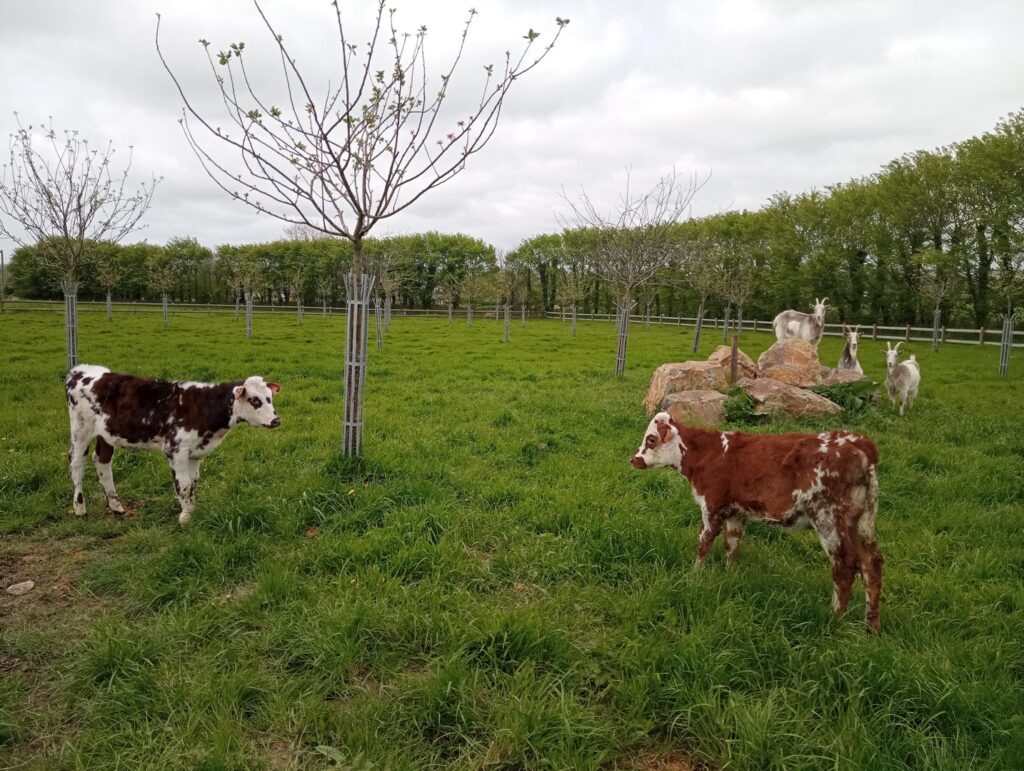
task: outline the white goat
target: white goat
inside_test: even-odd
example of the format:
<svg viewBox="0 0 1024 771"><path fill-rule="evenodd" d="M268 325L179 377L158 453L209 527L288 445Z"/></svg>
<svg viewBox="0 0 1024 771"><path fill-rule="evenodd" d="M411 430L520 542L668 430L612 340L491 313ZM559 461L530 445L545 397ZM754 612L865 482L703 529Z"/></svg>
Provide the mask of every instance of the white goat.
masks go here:
<svg viewBox="0 0 1024 771"><path fill-rule="evenodd" d="M851 370L859 374L863 375L863 371L857 355L860 335L860 324L854 329L844 325L844 334L846 342L837 366L838 369L842 369Z"/></svg>
<svg viewBox="0 0 1024 771"><path fill-rule="evenodd" d="M900 399L899 415L903 416L905 408L911 407L917 395L921 378L919 365L913 353L906 361L898 362L898 354L902 342L898 342L895 347L891 347L888 341L885 353L887 365L887 377L885 383L891 402L895 408L897 394Z"/></svg>
<svg viewBox="0 0 1024 771"><path fill-rule="evenodd" d="M816 352L825 328L825 318L827 297L815 300L812 315L792 310L784 310L776 316L773 322L773 326L778 340L791 339L801 339L811 343Z"/></svg>

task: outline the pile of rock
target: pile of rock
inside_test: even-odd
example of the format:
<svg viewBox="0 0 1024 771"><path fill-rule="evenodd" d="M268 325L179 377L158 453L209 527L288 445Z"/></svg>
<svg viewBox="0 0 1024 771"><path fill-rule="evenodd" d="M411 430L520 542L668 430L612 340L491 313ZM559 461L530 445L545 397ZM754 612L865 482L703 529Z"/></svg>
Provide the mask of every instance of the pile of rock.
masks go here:
<svg viewBox="0 0 1024 771"><path fill-rule="evenodd" d="M808 389L811 385L827 385L864 380L864 376L850 370L840 370L822 366L812 345L802 340L790 339L776 342L760 356L756 363L742 351L738 351L736 386L744 390L752 399L755 411L759 414L822 417L838 413L842 409L833 402ZM723 418L731 373L731 349L725 345L717 347L707 360L665 364L655 371L644 403L649 415L659 408L669 412L677 422L715 424Z"/></svg>

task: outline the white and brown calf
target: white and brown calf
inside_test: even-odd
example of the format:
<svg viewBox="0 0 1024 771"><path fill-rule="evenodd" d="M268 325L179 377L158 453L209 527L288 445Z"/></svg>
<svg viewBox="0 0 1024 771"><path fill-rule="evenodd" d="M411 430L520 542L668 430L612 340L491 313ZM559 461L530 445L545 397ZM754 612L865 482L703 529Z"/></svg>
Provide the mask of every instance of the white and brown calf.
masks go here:
<svg viewBox="0 0 1024 771"><path fill-rule="evenodd" d="M191 520L201 460L220 444L233 426L243 423L275 429L281 422L273 407L273 398L281 387L254 375L243 382L212 384L152 380L113 372L100 366L80 365L70 371L66 383L71 430L70 465L74 491L73 507L76 515L83 516L86 510L82 479L90 444L95 440L94 463L110 509L121 514L124 510L115 490L110 461L116 447L163 452L172 468L175 491L181 507L178 523L185 525Z"/></svg>
<svg viewBox="0 0 1024 771"><path fill-rule="evenodd" d="M856 573L860 572L866 591L866 624L870 630L879 630L883 558L875 539L878 451L869 438L840 430L816 434L759 435L733 431L723 432L677 424L667 412L658 413L649 425L642 443L630 461L637 469L673 467L686 477L703 516L696 565L703 565L717 537L724 529L724 542L730 563L735 559L748 519L786 527L812 527L831 560L834 587L833 604L837 614L846 611Z"/></svg>

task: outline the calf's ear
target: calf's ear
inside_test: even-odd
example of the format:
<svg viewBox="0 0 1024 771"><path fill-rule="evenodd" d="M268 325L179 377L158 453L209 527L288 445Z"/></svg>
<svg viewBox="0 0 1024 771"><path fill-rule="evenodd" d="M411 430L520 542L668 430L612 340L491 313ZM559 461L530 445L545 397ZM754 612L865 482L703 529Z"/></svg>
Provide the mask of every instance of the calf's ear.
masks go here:
<svg viewBox="0 0 1024 771"><path fill-rule="evenodd" d="M280 385L274 382L270 382L266 385L272 393L277 394L280 390Z"/></svg>
<svg viewBox="0 0 1024 771"><path fill-rule="evenodd" d="M236 401L244 398L246 394L246 390L244 386L235 386L233 391Z"/></svg>
<svg viewBox="0 0 1024 771"><path fill-rule="evenodd" d="M667 422L659 421L655 424L662 443L667 442L671 436L672 432L671 426Z"/></svg>

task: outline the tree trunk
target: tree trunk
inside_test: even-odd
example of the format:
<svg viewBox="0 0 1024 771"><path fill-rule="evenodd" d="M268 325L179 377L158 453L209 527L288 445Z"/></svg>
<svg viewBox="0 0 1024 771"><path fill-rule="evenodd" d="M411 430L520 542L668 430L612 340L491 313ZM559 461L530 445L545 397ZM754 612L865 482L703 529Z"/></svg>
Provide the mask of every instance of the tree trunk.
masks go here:
<svg viewBox="0 0 1024 771"><path fill-rule="evenodd" d="M504 342L507 343L509 342L509 331L510 321L510 305L506 303L504 306Z"/></svg>
<svg viewBox="0 0 1024 771"><path fill-rule="evenodd" d="M933 320L932 351L936 353L939 349L939 331L941 320L941 310L938 303L934 309Z"/></svg>
<svg viewBox="0 0 1024 771"><path fill-rule="evenodd" d="M240 298L238 294L235 294L234 303L234 317L236 321L239 316L239 312Z"/></svg>
<svg viewBox="0 0 1024 771"><path fill-rule="evenodd" d="M112 293L109 289L106 294L106 313L108 322L112 321Z"/></svg>
<svg viewBox="0 0 1024 771"><path fill-rule="evenodd" d="M343 454L348 457L359 457L361 453L365 372L367 359L368 308L374 282L373 277L353 272L345 276L346 292L346 337L344 383ZM361 265L362 243L355 243L354 247L359 254L354 261L354 265Z"/></svg>
<svg viewBox="0 0 1024 771"><path fill-rule="evenodd" d="M68 372L77 365L78 355L77 291L78 287L77 282L64 282L63 288L65 303L66 337L66 362Z"/></svg>
<svg viewBox="0 0 1024 771"><path fill-rule="evenodd" d="M521 326L525 326L526 322L526 306L524 303L521 307Z"/></svg>
<svg viewBox="0 0 1024 771"><path fill-rule="evenodd" d="M245 333L246 339L251 339L253 335L253 304L252 293L248 291L245 294Z"/></svg>
<svg viewBox="0 0 1024 771"><path fill-rule="evenodd" d="M471 303L467 303L467 327L472 327L472 307Z"/></svg>
<svg viewBox="0 0 1024 771"><path fill-rule="evenodd" d="M300 326L303 324L303 302L301 296L297 296L297 325Z"/></svg>
<svg viewBox="0 0 1024 771"><path fill-rule="evenodd" d="M742 332L743 316L743 305L739 305L737 309L736 327L736 335L737 339L741 334Z"/></svg>
<svg viewBox="0 0 1024 771"><path fill-rule="evenodd" d="M722 342L724 344L728 342L729 322L729 318L731 311L731 303L727 303L727 304L724 310L723 337Z"/></svg>
<svg viewBox="0 0 1024 771"><path fill-rule="evenodd" d="M327 298L325 294L322 299L322 316L326 319L328 315Z"/></svg>
<svg viewBox="0 0 1024 771"><path fill-rule="evenodd" d="M453 323L453 304L449 302L448 306L448 323L451 324Z"/></svg>
<svg viewBox="0 0 1024 771"><path fill-rule="evenodd" d="M169 311L168 306L169 298L167 292L162 295L162 309L163 325L165 329L169 327Z"/></svg>
<svg viewBox="0 0 1024 771"><path fill-rule="evenodd" d="M382 350L383 346L383 339L382 335L384 321L383 323L382 306L381 301L379 297L374 298L375 318L375 331L377 347L378 351Z"/></svg>
<svg viewBox="0 0 1024 771"><path fill-rule="evenodd" d="M692 353L696 353L699 346L704 317L706 298L702 297L698 310L695 324L694 339L692 350Z"/></svg>
<svg viewBox="0 0 1024 771"><path fill-rule="evenodd" d="M392 312L392 298L388 297L384 302L384 331L389 331L390 327Z"/></svg>
<svg viewBox="0 0 1024 771"><path fill-rule="evenodd" d="M576 303L573 303L572 308L572 335L575 339L577 330L577 307Z"/></svg>

